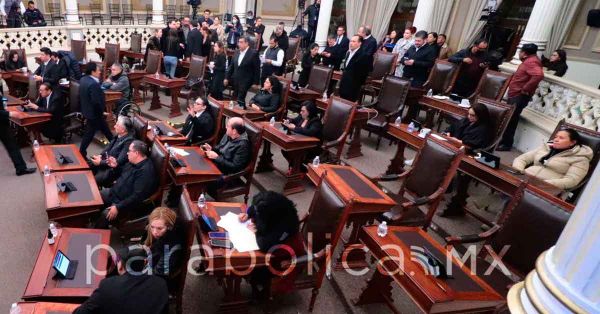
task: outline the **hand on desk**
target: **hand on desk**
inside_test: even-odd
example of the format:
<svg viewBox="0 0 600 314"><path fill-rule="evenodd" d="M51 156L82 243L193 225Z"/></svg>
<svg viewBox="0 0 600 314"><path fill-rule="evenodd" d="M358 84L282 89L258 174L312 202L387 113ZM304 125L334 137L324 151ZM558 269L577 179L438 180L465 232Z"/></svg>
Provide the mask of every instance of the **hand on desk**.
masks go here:
<svg viewBox="0 0 600 314"><path fill-rule="evenodd" d="M290 123L288 119L286 119L283 121L283 125L288 128L288 129L293 130L295 129L295 125L291 123Z"/></svg>
<svg viewBox="0 0 600 314"><path fill-rule="evenodd" d="M248 229L254 233L256 233L257 229L255 224L252 222L250 222L247 226Z"/></svg>
<svg viewBox="0 0 600 314"><path fill-rule="evenodd" d="M201 145L201 148L205 150L207 152L211 151L212 149L212 148L208 143L204 143L206 144Z"/></svg>
<svg viewBox="0 0 600 314"><path fill-rule="evenodd" d="M206 156L210 159L216 159L219 155L215 152L211 150L206 152Z"/></svg>
<svg viewBox="0 0 600 314"><path fill-rule="evenodd" d="M108 210L109 210L106 216L106 218L110 221L114 220L117 216L118 215L118 211L116 205L113 205L108 208Z"/></svg>
<svg viewBox="0 0 600 314"><path fill-rule="evenodd" d="M248 220L248 214L246 213L240 213L239 215L238 213L238 217L240 221L240 222L244 222Z"/></svg>
<svg viewBox="0 0 600 314"><path fill-rule="evenodd" d="M261 108L255 104L251 104L250 107L255 110L261 110Z"/></svg>
<svg viewBox="0 0 600 314"><path fill-rule="evenodd" d="M37 110L39 107L38 105L31 103L27 104L24 106L29 109Z"/></svg>

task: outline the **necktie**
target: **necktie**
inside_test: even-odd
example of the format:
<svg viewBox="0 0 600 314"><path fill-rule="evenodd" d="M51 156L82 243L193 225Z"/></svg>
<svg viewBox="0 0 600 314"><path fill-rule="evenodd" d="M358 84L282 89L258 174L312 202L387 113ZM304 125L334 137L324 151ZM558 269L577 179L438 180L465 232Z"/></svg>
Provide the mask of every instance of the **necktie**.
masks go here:
<svg viewBox="0 0 600 314"><path fill-rule="evenodd" d="M339 45L341 41L341 37L338 37L336 43L336 45Z"/></svg>

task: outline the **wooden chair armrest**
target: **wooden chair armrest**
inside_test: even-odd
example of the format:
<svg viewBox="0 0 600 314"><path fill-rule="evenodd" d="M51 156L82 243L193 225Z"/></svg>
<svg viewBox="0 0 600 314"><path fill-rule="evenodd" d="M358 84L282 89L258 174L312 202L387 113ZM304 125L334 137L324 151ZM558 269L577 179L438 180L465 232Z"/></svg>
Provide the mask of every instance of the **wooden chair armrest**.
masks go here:
<svg viewBox="0 0 600 314"><path fill-rule="evenodd" d="M412 168L407 170L400 174L385 174L371 179L372 182L381 182L394 181L405 178L407 176L411 173L412 169Z"/></svg>
<svg viewBox="0 0 600 314"><path fill-rule="evenodd" d="M450 236L445 238L446 245L449 246L457 244L474 243L481 242L488 239L496 233L500 229L500 225L494 224L490 229L484 232L477 234L466 235L458 236Z"/></svg>
<svg viewBox="0 0 600 314"><path fill-rule="evenodd" d="M308 254L301 256L297 257L295 261L295 265L297 266L301 264L308 264L309 262L313 262L321 260L326 257L326 250L325 248L314 254ZM281 263L282 268L287 268L292 264L292 260L286 260Z"/></svg>
<svg viewBox="0 0 600 314"><path fill-rule="evenodd" d="M240 178L247 173L247 170L245 169L241 171L233 174L227 175L223 177L223 181L226 183Z"/></svg>

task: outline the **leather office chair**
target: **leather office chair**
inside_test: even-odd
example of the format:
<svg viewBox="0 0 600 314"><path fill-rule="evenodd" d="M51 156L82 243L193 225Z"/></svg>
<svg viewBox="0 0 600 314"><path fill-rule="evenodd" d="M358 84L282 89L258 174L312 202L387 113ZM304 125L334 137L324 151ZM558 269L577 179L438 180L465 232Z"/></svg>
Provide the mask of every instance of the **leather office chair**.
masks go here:
<svg viewBox="0 0 600 314"><path fill-rule="evenodd" d="M134 135L136 139L146 142L146 136L148 123L148 119L147 119L142 116L138 114L133 114L132 119L132 121L133 129L135 133Z"/></svg>
<svg viewBox="0 0 600 314"><path fill-rule="evenodd" d="M327 251L334 252L345 224L353 202L346 204L331 184L325 180L326 173L324 173L319 182L306 216L301 221L300 235L306 251L310 253L315 252L311 255L300 255L296 252L297 257L294 270L285 276L272 278L269 290L270 297L289 292L291 281L292 290L312 289L311 297L308 311L312 312L320 288L328 268L326 264L328 262ZM307 271L308 262L314 266L311 272ZM309 252L308 243L312 243ZM284 262L284 267L288 265Z"/></svg>
<svg viewBox="0 0 600 314"><path fill-rule="evenodd" d="M324 93L327 89L331 80L333 73L333 69L326 66L314 65L311 70L307 84L307 89L314 91L320 95ZM288 104L288 110L295 112L299 112L301 107L299 102L293 102Z"/></svg>
<svg viewBox="0 0 600 314"><path fill-rule="evenodd" d="M506 266L513 276L522 279L528 273L534 269L538 256L555 244L571 215L573 206L538 189L534 186L528 185L522 188L513 199L501 217L497 224L487 231L476 235L456 236L450 236L445 239L448 246L454 246L458 244L478 243L482 242L487 245L497 254L501 252L506 245L510 247L502 257L502 263ZM490 273L485 272L491 264L485 259L489 254L488 249L482 249L479 253L476 260L478 272L478 276L493 288L501 295L506 296L510 287L515 283L512 278L508 277L497 267Z"/></svg>
<svg viewBox="0 0 600 314"><path fill-rule="evenodd" d="M233 197L240 195L244 195L244 203L248 203L248 197L252 180L262 141L262 134L263 130L250 121L245 119L246 134L247 132L251 147L251 158L249 164L241 172L223 176L224 185L216 191L216 195L210 195L217 201Z"/></svg>
<svg viewBox="0 0 600 314"><path fill-rule="evenodd" d="M82 61L86 58L87 54L86 47L86 41L84 40L73 40L72 38L71 43L71 50L73 53L77 61Z"/></svg>
<svg viewBox="0 0 600 314"><path fill-rule="evenodd" d="M289 37L288 42L289 44L284 56L285 64L284 77L287 77L287 73L292 73L292 79L293 81L293 76L297 66L299 62L298 59L298 53L300 45L301 39L296 37Z"/></svg>
<svg viewBox="0 0 600 314"><path fill-rule="evenodd" d="M28 89L27 96L24 98L29 100L34 103L37 101L38 97L39 85L41 85L41 82L36 81L34 77L33 76L29 76L28 81Z"/></svg>
<svg viewBox="0 0 600 314"><path fill-rule="evenodd" d="M364 86L362 88L362 93L363 97L366 95L370 95L374 97L382 86L384 77L388 75L393 75L397 64L398 53L393 53L382 51L378 51L374 56L373 66L373 70L368 76Z"/></svg>
<svg viewBox="0 0 600 314"><path fill-rule="evenodd" d="M384 77L383 84L376 102L372 107L379 113L373 118L368 120L364 128L369 131L369 136L372 132L378 135L376 150L378 150L381 140L381 138L387 134L387 125L394 122L397 117L401 116L410 87L410 81L408 80L391 75L389 75Z"/></svg>
<svg viewBox="0 0 600 314"><path fill-rule="evenodd" d="M477 96L477 98L484 98L493 100L500 101L504 95L512 78L512 74L504 73L486 69L483 73L478 84L476 89L473 94L468 97L471 102L473 102Z"/></svg>
<svg viewBox="0 0 600 314"><path fill-rule="evenodd" d="M323 156L322 160L328 163L339 164L342 151L353 120L356 109L356 103L344 99L336 96L334 96L329 99L329 105L325 113L322 131L322 144ZM335 148L336 152L334 153L330 152L330 148Z"/></svg>
<svg viewBox="0 0 600 314"><path fill-rule="evenodd" d="M207 58L195 55L191 55L190 62L190 68L188 74L186 78L186 86L180 90L180 97L186 98L186 107L189 106L190 99L195 97L204 96L206 93L204 83L204 77Z"/></svg>
<svg viewBox="0 0 600 314"><path fill-rule="evenodd" d="M142 49L142 34L140 33L135 32L131 34L130 39L130 50L137 53L141 53Z"/></svg>
<svg viewBox="0 0 600 314"><path fill-rule="evenodd" d="M495 101L483 98L478 98L474 101L480 103L486 106L488 110L490 118L490 129L495 131L494 137L488 146L483 149L484 150L493 153L500 141L514 111L515 107L499 101Z"/></svg>
<svg viewBox="0 0 600 314"><path fill-rule="evenodd" d="M155 50L150 50L147 57L146 64L145 72L148 74L154 74L160 72L162 59L163 59L163 55L161 51ZM151 86L143 81L140 84L139 88L142 92L142 98L144 104L145 102L147 93Z"/></svg>
<svg viewBox="0 0 600 314"><path fill-rule="evenodd" d="M103 67L104 73L103 78L107 77L110 73L110 67L115 63L120 63L120 44L105 43L105 51L103 63Z"/></svg>
<svg viewBox="0 0 600 314"><path fill-rule="evenodd" d="M415 159L412 168L400 174L385 175L374 179L374 181L389 181L403 179L402 185L397 195L391 195L399 206L392 208L393 218L388 220L391 225L412 226L421 226L425 231L430 225L433 217L444 194L456 172L464 152L453 145L445 142L438 141L428 137L425 144ZM427 204L427 210L424 214L419 207ZM412 197L412 201L405 197L405 192Z"/></svg>
<svg viewBox="0 0 600 314"><path fill-rule="evenodd" d="M27 63L26 50L24 49L3 49L3 58L4 60L8 60L8 55L10 51L16 51L18 58L24 62L24 66L26 67L28 66Z"/></svg>
<svg viewBox="0 0 600 314"><path fill-rule="evenodd" d="M430 89L432 89L434 95L445 95L449 94L452 89L456 79L459 72L459 66L453 63L446 61L441 60L437 60L431 70L427 81L424 83L423 88L427 91Z"/></svg>
<svg viewBox="0 0 600 314"><path fill-rule="evenodd" d="M64 123L64 134L66 142L70 142L72 138L73 133L83 135L84 121L83 115L81 113L81 108L79 98L80 95L79 90L79 82L75 81L71 81L69 89L69 113L65 115L63 119Z"/></svg>

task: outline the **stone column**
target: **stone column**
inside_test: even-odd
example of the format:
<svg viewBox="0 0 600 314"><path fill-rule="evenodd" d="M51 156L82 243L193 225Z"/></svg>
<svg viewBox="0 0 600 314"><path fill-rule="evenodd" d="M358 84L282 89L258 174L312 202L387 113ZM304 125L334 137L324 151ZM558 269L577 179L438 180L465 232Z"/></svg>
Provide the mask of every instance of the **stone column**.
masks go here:
<svg viewBox="0 0 600 314"><path fill-rule="evenodd" d="M563 5L564 0L536 0L532 11L522 37L514 57L511 63L516 64L520 64L519 53L521 46L526 43L533 43L537 45L539 54L545 51L547 43L549 39L553 24L555 21Z"/></svg>
<svg viewBox="0 0 600 314"><path fill-rule="evenodd" d="M316 32L315 38L315 42L319 45L321 51L323 51L327 45L327 39L329 31L330 20L332 11L333 4L333 0L322 0L320 6L318 22Z"/></svg>
<svg viewBox="0 0 600 314"><path fill-rule="evenodd" d="M247 2L246 0L234 0L234 7L233 14L238 16L243 26L246 22Z"/></svg>
<svg viewBox="0 0 600 314"><path fill-rule="evenodd" d="M419 0L412 26L416 27L417 31L422 30L430 31L429 30L434 10L434 4L435 0Z"/></svg>
<svg viewBox="0 0 600 314"><path fill-rule="evenodd" d="M161 25L165 24L164 17L163 0L153 0L153 7L152 24L155 25Z"/></svg>
<svg viewBox="0 0 600 314"><path fill-rule="evenodd" d="M545 252L538 258L535 270L530 273L524 281L513 286L510 290L507 298L511 313L551 313L555 314L570 313L600 313L600 228L600 192L600 167L596 167L570 219L554 247Z"/></svg>
<svg viewBox="0 0 600 314"><path fill-rule="evenodd" d="M64 22L68 25L75 25L80 24L78 11L77 0L65 0L66 12L66 22Z"/></svg>

